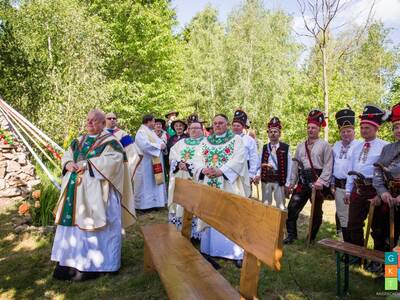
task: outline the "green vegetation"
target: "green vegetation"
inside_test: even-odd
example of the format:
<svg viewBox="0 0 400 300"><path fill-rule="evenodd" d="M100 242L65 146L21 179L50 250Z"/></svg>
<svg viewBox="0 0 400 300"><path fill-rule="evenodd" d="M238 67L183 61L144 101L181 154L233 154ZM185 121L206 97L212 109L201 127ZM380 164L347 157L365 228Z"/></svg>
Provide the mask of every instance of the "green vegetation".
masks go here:
<svg viewBox="0 0 400 300"><path fill-rule="evenodd" d="M168 299L157 274L143 274L143 241L138 227L144 224L166 222L167 218L166 210L149 213L139 217L138 222L128 230L123 244L122 255L122 267L118 275L103 277L95 281L79 283L62 282L51 279L54 266L50 259L53 234L45 235L34 232L28 232L18 235L12 232L11 217L16 213L14 208L0 210L0 275L0 299L161 299ZM336 280L335 276L336 266L334 253L316 245L307 248L303 238L292 245L285 247L282 262L282 268L280 272L274 272L264 267L261 273L259 291L260 299L335 299L336 287ZM375 293L384 291L384 282L374 278L371 274L356 268L352 268L350 274L350 296L346 299L378 299ZM238 287L240 273L233 263L223 260L218 260L222 266L221 273L234 286ZM333 224L324 223L319 234L318 238L331 237L335 235L335 228ZM300 237L306 236L307 218L300 217Z"/></svg>
<svg viewBox="0 0 400 300"><path fill-rule="evenodd" d="M9 103L65 147L71 138L83 129L85 113L92 107L100 107L107 111L112 110L119 114L122 127L133 133L138 127L144 113L152 112L159 116L171 109L178 109L183 116L196 111L208 122L217 111L230 115L240 106L248 112L254 128L259 131L261 138L266 138L266 123L273 114L283 119L284 139L294 145L304 137L305 114L312 108L323 108L322 69L318 47L308 49L299 43L292 27L294 19L283 11L266 9L261 0L247 0L230 13L226 25L217 20L218 11L210 5L195 16L180 33L176 31L177 20L170 0L141 1L137 0L119 0L111 2L102 0L56 0L52 1L30 0L18 1L0 0L0 93ZM335 141L337 137L333 115L336 111L349 105L359 113L364 104L371 103L388 108L399 99L399 80L396 76L399 59L398 45L394 45L387 37L391 30L376 22L368 25L361 37L359 27L350 23L334 34L328 33L329 42L327 52L330 104L329 122L331 126L330 141ZM383 130L382 137L390 139L389 130ZM348 51L337 51L344 48Z"/></svg>
<svg viewBox="0 0 400 300"><path fill-rule="evenodd" d="M54 225L54 221L53 210L56 204L59 197L60 192L51 182L44 172L40 168L39 166L36 166L36 171L41 181L41 183L33 189L40 190L40 201L35 201L35 199L30 199L31 205L30 213L32 217L33 225L38 226L43 226ZM39 207L35 207L35 202L39 203Z"/></svg>

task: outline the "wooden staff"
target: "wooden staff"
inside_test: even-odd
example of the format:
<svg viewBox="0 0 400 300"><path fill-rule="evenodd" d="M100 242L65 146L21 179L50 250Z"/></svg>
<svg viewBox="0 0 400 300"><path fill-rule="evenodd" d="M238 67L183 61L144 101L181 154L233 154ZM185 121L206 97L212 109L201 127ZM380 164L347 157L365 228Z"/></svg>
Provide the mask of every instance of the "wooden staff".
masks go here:
<svg viewBox="0 0 400 300"><path fill-rule="evenodd" d="M394 247L394 208L393 203L389 203L390 213L389 219L390 221L390 237L389 242L390 246L390 250L391 252ZM388 168L386 167L382 164L378 163L374 163L374 167L379 168L381 169L383 176L384 181L390 186L390 181L394 179Z"/></svg>
<svg viewBox="0 0 400 300"><path fill-rule="evenodd" d="M259 188L259 185L257 185L259 184L255 185L257 193L257 198L260 202Z"/></svg>
<svg viewBox="0 0 400 300"><path fill-rule="evenodd" d="M366 249L368 248L368 244L371 228L373 218L374 214L375 205L371 203L370 206L368 216L368 221L367 225L366 234L364 241L364 248ZM364 264L364 258L362 258L361 262L361 266L365 265Z"/></svg>
<svg viewBox="0 0 400 300"><path fill-rule="evenodd" d="M313 222L314 212L315 208L316 196L316 190L314 186L312 186L311 203L311 210L310 215L308 232L307 245L309 246L311 243L311 237Z"/></svg>
<svg viewBox="0 0 400 300"><path fill-rule="evenodd" d="M390 251L392 251L394 247L394 214L394 207L392 203L390 206L390 241L389 239L390 245Z"/></svg>

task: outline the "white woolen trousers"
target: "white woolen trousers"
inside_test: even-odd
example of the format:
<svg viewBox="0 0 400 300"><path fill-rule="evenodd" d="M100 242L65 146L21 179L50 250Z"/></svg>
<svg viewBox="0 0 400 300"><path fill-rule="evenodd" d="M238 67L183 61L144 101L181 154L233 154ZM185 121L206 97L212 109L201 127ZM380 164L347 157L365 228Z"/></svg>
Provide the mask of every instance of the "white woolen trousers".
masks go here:
<svg viewBox="0 0 400 300"><path fill-rule="evenodd" d="M285 199L284 186L278 186L280 185L276 182L269 182L267 183L262 183L262 200L264 204L268 205L272 205L272 201L274 197L276 207L282 210L286 209L285 203Z"/></svg>
<svg viewBox="0 0 400 300"><path fill-rule="evenodd" d="M346 192L345 189L337 188L336 187L335 196L336 210L338 217L340 221L340 226L343 227L347 227L348 222L349 210L349 205L344 203L344 200Z"/></svg>

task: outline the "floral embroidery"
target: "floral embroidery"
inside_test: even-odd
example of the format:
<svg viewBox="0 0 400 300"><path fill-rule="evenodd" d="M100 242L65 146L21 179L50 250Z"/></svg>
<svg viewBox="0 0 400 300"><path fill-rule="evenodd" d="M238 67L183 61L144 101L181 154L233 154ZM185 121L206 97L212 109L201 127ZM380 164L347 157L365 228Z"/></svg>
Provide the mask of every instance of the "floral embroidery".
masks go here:
<svg viewBox="0 0 400 300"><path fill-rule="evenodd" d="M207 166L220 168L226 161L228 161L233 154L233 152L235 141L233 140L227 145L223 147L214 147L212 146L210 147L205 144L203 144L203 154L205 157L205 159Z"/></svg>
<svg viewBox="0 0 400 300"><path fill-rule="evenodd" d="M192 147L187 147L182 150L180 154L180 158L184 161L186 161L190 160L194 157L195 153L195 149Z"/></svg>
<svg viewBox="0 0 400 300"><path fill-rule="evenodd" d="M230 143L224 146L208 146L207 144L203 144L202 152L205 157L205 162L208 167L213 167L220 168L232 157L235 143L235 140L232 140ZM207 178L207 185L218 188L222 188L222 176L217 178Z"/></svg>

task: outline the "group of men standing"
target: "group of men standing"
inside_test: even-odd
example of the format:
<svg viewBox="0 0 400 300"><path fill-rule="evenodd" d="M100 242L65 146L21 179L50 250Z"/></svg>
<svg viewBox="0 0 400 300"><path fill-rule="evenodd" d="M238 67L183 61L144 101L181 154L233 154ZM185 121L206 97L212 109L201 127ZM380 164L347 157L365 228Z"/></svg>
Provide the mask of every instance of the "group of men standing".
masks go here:
<svg viewBox="0 0 400 300"><path fill-rule="evenodd" d="M312 110L307 116L307 139L298 145L292 159L289 145L280 141L282 125L278 117L273 117L268 123L269 142L259 149L256 140L245 132L249 127L249 120L244 110L236 110L232 122L223 114L218 114L213 118L212 131L205 131L204 124L196 115L191 115L186 121L177 119L178 112L167 113L168 122L150 115L145 115L135 138L118 128L116 115L112 113L105 115L99 110L89 112L87 122L87 133L74 140L63 158L63 181L60 199L55 209L57 229L51 258L58 263L54 275L58 279L90 279L104 272L117 272L120 266L121 230L134 221L135 210L144 210L168 206L170 222L180 228L182 224L183 208L173 202L175 178L188 179L246 197L251 197L253 184L258 185L261 181L262 201L267 205L271 205L274 198L277 208L288 211L286 244L292 244L297 238L297 218L309 199L315 202L309 239L314 241L322 222L322 205L325 197L333 193L336 203L337 214L344 241L364 246L363 226L371 205L375 206L372 224L372 234L375 249L383 251L389 250L389 211L400 204L400 141L400 104L393 107L390 116L396 143L390 144L377 138L378 129L388 116L384 111L374 106L367 105L361 114L360 130L362 141L355 141L355 113L348 108L335 113L341 139L332 146L318 137L325 124L325 116L320 110ZM243 250L212 227L196 219L192 225L192 237L201 239L200 251L206 255L234 259L240 268ZM395 245L399 234L399 212L395 209ZM290 196L288 207L284 200ZM371 265L371 272L378 267Z"/></svg>

